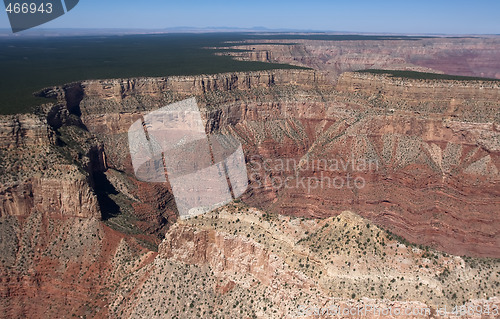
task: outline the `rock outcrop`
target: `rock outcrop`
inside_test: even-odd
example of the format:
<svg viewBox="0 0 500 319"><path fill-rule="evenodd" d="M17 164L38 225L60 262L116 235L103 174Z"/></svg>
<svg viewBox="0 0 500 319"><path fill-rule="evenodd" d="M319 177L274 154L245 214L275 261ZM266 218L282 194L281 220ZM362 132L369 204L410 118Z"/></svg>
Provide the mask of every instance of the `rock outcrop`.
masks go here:
<svg viewBox="0 0 500 319"><path fill-rule="evenodd" d="M1 172L0 201L0 282L0 310L7 317L24 317L31 313L60 317L69 314L91 317L247 317L269 318L288 317L298 311L297 305L353 307L371 305L428 309L432 313L414 317L447 318L453 315L436 315L439 306L465 303L498 306L498 260L452 256L447 254L486 257L500 257L499 176L498 83L399 80L383 76L347 73L341 76L336 87L324 73L311 70L285 70L206 76L85 81L43 90L39 95L56 98L55 104L43 106L35 114L0 117ZM127 129L143 112L195 95L207 124L207 133L229 132L242 142L248 165L250 187L241 199L245 204L230 205L208 215L186 221L176 221L175 201L168 185L138 182L133 176L127 142ZM165 234L157 253L153 251Z"/></svg>
<svg viewBox="0 0 500 319"><path fill-rule="evenodd" d="M394 69L441 73L468 76L474 76L494 78L500 79L500 66L498 59L500 52L500 41L498 37L458 38L430 38L391 40L307 40L297 35L297 39L290 39L248 40L238 45L230 46L231 51L219 53L229 55L239 59L256 61L285 63L302 66L324 71L336 79L342 72L369 69Z"/></svg>
<svg viewBox="0 0 500 319"><path fill-rule="evenodd" d="M500 113L498 109L498 102L500 98L500 81L466 81L444 80L424 80L408 79L368 73L359 73L347 72L340 75L336 88L340 91L362 96L368 100L376 100L377 106L410 111L424 113L451 119L458 118L463 121L481 123L495 122L500 124Z"/></svg>
<svg viewBox="0 0 500 319"><path fill-rule="evenodd" d="M132 173L126 134L130 125L149 109L194 95L202 107L209 132L228 132L238 137L243 144L247 160L251 186L243 200L251 205L285 214L323 218L335 215L344 210L354 210L414 242L433 246L453 254L492 257L500 256L497 218L499 169L499 142L498 82L478 81L416 80L363 73L343 73L334 89L321 72L285 70L276 73L270 72L211 76L145 79L87 81L78 85L84 92L79 107L83 124L106 145L107 166ZM175 205L167 186L155 185L156 191L138 192L139 203L133 205L136 216L155 216L142 225L143 229L157 229L162 235L174 219ZM294 163L292 169L255 169L267 161L284 161ZM315 162L332 161L338 164L333 170L322 167L298 170L299 166ZM332 182L347 183L349 178L363 181L363 188L354 188ZM350 164L361 161L371 163L370 167L359 169ZM199 83L218 83L206 91ZM256 86L226 83L247 83L248 77ZM52 88L46 92L63 92L65 88ZM151 186L135 182L140 190ZM295 182L289 187L282 182L288 179ZM164 203L160 205L144 205L140 202ZM316 182L315 187L298 181ZM299 170L300 180L293 177Z"/></svg>
<svg viewBox="0 0 500 319"><path fill-rule="evenodd" d="M98 318L107 318L106 300L109 289L131 271L141 267L141 262L152 254L135 239L111 229L102 223L101 203L95 188L93 174L105 166L102 146L78 127L61 127L55 128L48 124L54 111L66 108L62 106L46 106L47 113L9 116L2 117L0 121L0 138L2 162L1 166L0 203L0 317L7 318L84 316ZM71 136L76 131L82 139L77 142ZM131 260L132 264L124 264L124 259Z"/></svg>
<svg viewBox="0 0 500 319"><path fill-rule="evenodd" d="M466 306L478 304L492 308L499 304L498 298L485 299L482 294L496 289L494 279L478 290L484 277L495 276L498 265L475 263L473 259L464 259L405 245L356 214L344 212L337 217L324 220L309 220L279 216L270 216L242 205L230 205L213 213L178 223L169 230L154 262L145 270L132 275L130 280L119 287L111 309L113 314L131 317L147 317L160 318L165 316L194 317L231 317L288 318L299 316L306 318L318 318L315 309L338 311L368 307L410 311L409 318L453 318L451 311L440 313L440 308L471 299ZM351 313L352 317L380 318L375 309L366 313ZM385 312L384 318L398 318L397 314ZM172 289L171 281L179 276L183 280L176 280ZM400 263L386 262L399 259ZM465 314L464 319L475 316ZM462 288L467 281L467 291ZM494 318L490 313L484 318Z"/></svg>
<svg viewBox="0 0 500 319"><path fill-rule="evenodd" d="M5 117L0 125L0 140L4 162L2 166L2 185L0 189L0 216L9 216L26 217L35 211L70 217L93 218L100 218L97 199L90 185L89 176L67 161L61 160L61 154L57 152L56 139L56 132L46 123L36 115L17 115Z"/></svg>

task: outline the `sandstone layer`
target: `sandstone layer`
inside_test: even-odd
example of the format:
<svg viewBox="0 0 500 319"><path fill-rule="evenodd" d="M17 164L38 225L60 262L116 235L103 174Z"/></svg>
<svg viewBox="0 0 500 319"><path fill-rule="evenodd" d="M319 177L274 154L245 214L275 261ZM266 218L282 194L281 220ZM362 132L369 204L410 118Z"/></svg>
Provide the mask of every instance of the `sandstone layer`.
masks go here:
<svg viewBox="0 0 500 319"><path fill-rule="evenodd" d="M496 292L498 263L474 264L471 260L404 245L385 232L353 213L344 212L337 217L320 220L268 215L239 203L173 226L160 246L155 261L122 284L118 289L115 301L110 308L114 315L134 318L145 317L161 318L166 317L192 318L197 317L222 318L322 318L335 317L334 311L373 307L412 312L407 318L453 318L451 311L444 313L441 308L466 301L466 307L477 305L494 308L499 304L498 298L483 298ZM340 314L342 318L398 318L394 313L382 315L369 311L365 313L353 311L350 315ZM314 311L333 311L322 316ZM483 287L480 278L490 278ZM494 318L491 314L482 317Z"/></svg>
<svg viewBox="0 0 500 319"><path fill-rule="evenodd" d="M1 184L0 191L0 246L1 250L0 265L0 318L40 318L53 317L64 318L74 315L107 318L107 290L135 268L139 267L141 261L155 255L135 239L111 229L102 223L101 206L92 176L105 168L102 144L79 128L78 134L84 138L72 147L67 145L71 140L68 135L61 136L62 131L49 125L45 113L34 115L19 115L2 117L0 127L0 142L2 146ZM128 259L132 264L124 263Z"/></svg>
<svg viewBox="0 0 500 319"><path fill-rule="evenodd" d="M244 147L251 186L243 198L248 204L283 214L324 218L334 216L344 210L353 210L413 242L432 246L454 254L490 257L500 257L498 229L499 183L499 82L401 79L362 73L343 73L335 87L321 74L315 71L282 71L248 75L228 74L215 76L217 83L255 83L255 86L214 85L210 91L197 84L210 82L214 77L140 79L81 82L78 86L82 91L78 109L83 123L89 131L99 136L106 149L107 166L132 175L126 132L130 125L149 109L195 95L206 117L208 132L226 132L238 136ZM156 191L140 191L154 185L135 182L141 200L133 205L137 216L149 215L148 229L160 228L162 235L174 217L175 205L167 186L155 185ZM350 176L366 181L362 188L325 186L321 181L344 180ZM298 169L302 179L321 183L313 187L296 183L287 188L274 182L294 177ZM332 170L327 167L299 169L298 164L310 164L316 162L335 161L346 165ZM262 163L269 161L290 160L297 165L287 170L275 167L264 169ZM48 89L48 95L64 94L68 87ZM349 165L358 162L372 163L371 167L360 169ZM153 203L159 201L163 204L155 208L143 202ZM182 83L183 90L171 89L179 87L178 81ZM161 221L159 226L154 226L154 220Z"/></svg>
<svg viewBox="0 0 500 319"><path fill-rule="evenodd" d="M498 57L500 53L500 40L499 36L483 37L424 37L419 39L346 41L330 40L315 40L305 39L298 34L297 39L282 40L278 39L262 40L248 40L242 43L231 43L230 52L219 54L225 54L244 60L285 63L302 66L324 71L334 78L347 71L370 69L393 69L423 71L468 76L475 76L493 78L500 78L500 66Z"/></svg>
<svg viewBox="0 0 500 319"><path fill-rule="evenodd" d="M335 86L328 74L305 69L203 76L85 81L47 89L39 94L56 99L54 103L40 107L36 114L1 117L0 127L2 155L0 199L2 310L6 317L24 317L31 313L61 317L72 315L92 317L230 317L289 318L299 305L314 307L335 304L340 306L377 305L432 309L427 318L452 318L452 314L437 315L438 307L463 303L495 306L499 295L498 260L464 256L499 257L499 126L498 82L473 82L400 80L384 76L350 73L342 74ZM207 133L231 133L243 143L251 185L239 204L228 206L201 218L177 222L175 202L168 185L138 182L133 175L127 141L127 131L130 125L148 111L195 95L205 118ZM365 181L363 188L317 186L326 179L345 178L348 173ZM315 183L284 187L275 182L299 176ZM376 164L362 168L342 164L362 160ZM264 165L290 158L291 168ZM325 168L323 159L340 162L340 169Z"/></svg>

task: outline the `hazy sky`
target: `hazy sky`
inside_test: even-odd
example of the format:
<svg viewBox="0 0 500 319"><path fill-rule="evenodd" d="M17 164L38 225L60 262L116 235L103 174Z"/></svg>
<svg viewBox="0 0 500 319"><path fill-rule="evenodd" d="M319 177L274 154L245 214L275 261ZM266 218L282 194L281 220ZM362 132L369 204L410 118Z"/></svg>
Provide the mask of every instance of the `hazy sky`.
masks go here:
<svg viewBox="0 0 500 319"><path fill-rule="evenodd" d="M80 0L79 5L65 15L41 27L47 28L161 28L182 26L199 27L239 27L246 28L258 26L273 28L307 29L337 31L412 33L450 33L454 34L477 33L500 34L500 0L419 0L413 1L401 0L395 1L369 0L337 1L333 0L325 1L314 0L310 1L268 1L254 0L250 1L234 0L180 0L174 1L156 0L129 1L125 0ZM7 15L3 9L0 15L0 28L9 28Z"/></svg>

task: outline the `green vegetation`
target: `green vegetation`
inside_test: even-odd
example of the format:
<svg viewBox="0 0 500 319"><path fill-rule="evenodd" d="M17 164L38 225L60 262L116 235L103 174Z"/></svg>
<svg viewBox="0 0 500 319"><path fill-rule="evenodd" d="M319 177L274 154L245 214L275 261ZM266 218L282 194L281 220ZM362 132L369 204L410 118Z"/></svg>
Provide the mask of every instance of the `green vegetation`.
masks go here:
<svg viewBox="0 0 500 319"><path fill-rule="evenodd" d="M419 40L424 37L383 36L312 34L269 34L265 35L249 33L209 33L207 34L175 34L92 36L20 38L5 38L0 41L0 114L8 114L28 112L33 106L46 103L46 99L34 97L32 93L47 87L77 81L92 79L123 78L147 76L164 76L210 74L228 72L299 68L291 65L244 61L237 61L228 56L215 55L216 52L237 51L231 47L245 40L254 40L257 44L267 44L258 40L298 40L302 39L340 41L369 40ZM225 50L212 50L213 47L230 47ZM289 46L294 43L282 43Z"/></svg>
<svg viewBox="0 0 500 319"><path fill-rule="evenodd" d="M355 72L361 73L386 74L392 77L403 78L415 79L422 80L447 80L468 81L472 81L476 80L483 81L500 81L499 79L484 78L478 77L474 77L462 76L443 74L431 73L412 71L390 70L371 69L357 71Z"/></svg>
<svg viewBox="0 0 500 319"><path fill-rule="evenodd" d="M93 79L120 78L150 76L160 76L212 74L225 72L299 68L291 65L256 62L237 61L227 56L217 56L209 47L224 46L226 41L243 41L247 37L242 34L215 34L171 34L149 35L105 36L55 37L35 38L9 38L0 40L0 114L8 114L28 112L33 106L48 102L48 100L34 97L32 93L45 87L83 80Z"/></svg>

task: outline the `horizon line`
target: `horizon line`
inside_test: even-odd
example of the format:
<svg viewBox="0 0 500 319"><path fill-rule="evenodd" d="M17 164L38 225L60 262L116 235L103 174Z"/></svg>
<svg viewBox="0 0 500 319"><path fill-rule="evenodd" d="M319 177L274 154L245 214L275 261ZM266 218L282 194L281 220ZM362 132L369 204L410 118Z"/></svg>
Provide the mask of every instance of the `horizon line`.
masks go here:
<svg viewBox="0 0 500 319"><path fill-rule="evenodd" d="M9 34L0 34L0 36L12 36L17 37L22 36L49 35L39 33L64 31L83 32L135 32L156 34L161 33L184 33L188 34L201 33L286 33L297 34L301 33L312 34L351 35L384 35L419 36L500 36L500 33L446 33L438 32L434 33L422 32L412 32L404 33L387 31L387 32L348 31L323 30L303 29L282 28L250 27L246 28L242 27L200 27L179 26L175 27L155 28L130 28L122 27L116 28L112 27L106 28L88 28L84 27L80 28L54 27L56 28L39 28L27 30L21 33L13 34L11 28L6 27L0 28L0 32L8 32Z"/></svg>

